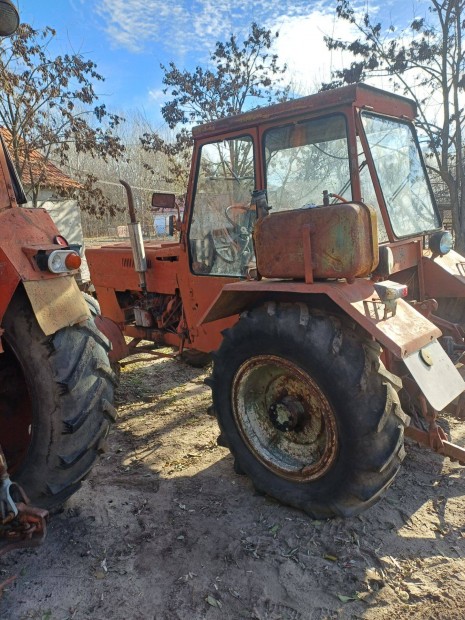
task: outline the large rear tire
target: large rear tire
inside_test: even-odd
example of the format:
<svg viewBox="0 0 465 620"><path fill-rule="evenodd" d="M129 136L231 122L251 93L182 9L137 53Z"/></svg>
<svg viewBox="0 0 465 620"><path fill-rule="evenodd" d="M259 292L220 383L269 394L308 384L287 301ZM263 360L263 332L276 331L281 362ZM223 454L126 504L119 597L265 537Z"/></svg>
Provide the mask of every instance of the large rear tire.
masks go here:
<svg viewBox="0 0 465 620"><path fill-rule="evenodd" d="M114 419L113 392L116 378L108 361L109 342L90 319L83 324L67 327L50 336L45 336L36 320L28 300L20 290L12 300L2 324L5 331L3 336L4 352L0 357L0 442L4 449L12 478L22 486L33 504L48 509L56 509L77 490L101 452L111 423Z"/></svg>
<svg viewBox="0 0 465 620"><path fill-rule="evenodd" d="M303 510L315 518L355 515L375 503L392 482L404 457L403 436L408 417L403 413L391 376L380 363L378 346L367 337L361 336L336 317L311 311L305 304L281 304L269 303L248 313L232 329L225 331L223 343L214 358L212 391L215 410L223 436L236 461L236 468L249 476L257 489L287 504Z"/></svg>

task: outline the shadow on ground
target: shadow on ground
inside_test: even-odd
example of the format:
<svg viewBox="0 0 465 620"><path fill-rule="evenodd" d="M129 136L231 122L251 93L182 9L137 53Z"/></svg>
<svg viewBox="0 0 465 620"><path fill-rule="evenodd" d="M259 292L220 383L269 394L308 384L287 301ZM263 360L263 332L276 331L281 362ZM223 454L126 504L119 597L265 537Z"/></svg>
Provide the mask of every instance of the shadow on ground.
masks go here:
<svg viewBox="0 0 465 620"><path fill-rule="evenodd" d="M291 620L418 618L460 619L463 607L462 580L465 550L465 470L412 445L397 480L377 506L356 518L313 522L302 513L256 494L247 478L234 474L230 452L216 445L217 422L205 414L211 396L202 382L206 374L171 360L140 363L123 371L119 397L120 420L109 440L109 450L80 491L51 522L48 539L41 549L14 552L3 560L1 581L16 575L16 579L0 600L0 618L81 619L120 619L194 620L204 618Z"/></svg>

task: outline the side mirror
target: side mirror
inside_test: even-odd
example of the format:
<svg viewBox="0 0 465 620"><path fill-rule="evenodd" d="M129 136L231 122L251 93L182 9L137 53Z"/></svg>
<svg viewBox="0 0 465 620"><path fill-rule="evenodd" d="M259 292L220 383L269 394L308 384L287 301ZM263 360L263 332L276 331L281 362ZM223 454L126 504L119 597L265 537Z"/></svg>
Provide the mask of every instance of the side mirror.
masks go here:
<svg viewBox="0 0 465 620"><path fill-rule="evenodd" d="M0 0L0 36L4 37L12 35L17 29L19 25L19 16L18 12L16 8L10 0Z"/></svg>
<svg viewBox="0 0 465 620"><path fill-rule="evenodd" d="M168 223L169 229L169 235L173 237L175 229L178 232L181 228L181 217L179 205L176 201L175 195L171 193L155 192L152 195L152 211L160 211L163 213L165 209L169 211L177 210L177 218L173 215L169 215Z"/></svg>
<svg viewBox="0 0 465 620"><path fill-rule="evenodd" d="M176 208L175 195L171 193L154 192L152 196L152 208L157 209L168 209L172 210Z"/></svg>

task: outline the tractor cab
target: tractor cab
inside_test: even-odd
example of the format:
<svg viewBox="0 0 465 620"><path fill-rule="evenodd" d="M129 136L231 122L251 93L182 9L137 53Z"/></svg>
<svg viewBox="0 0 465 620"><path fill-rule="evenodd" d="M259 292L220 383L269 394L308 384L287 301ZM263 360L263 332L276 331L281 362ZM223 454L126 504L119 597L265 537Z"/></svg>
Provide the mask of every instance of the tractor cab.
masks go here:
<svg viewBox="0 0 465 620"><path fill-rule="evenodd" d="M374 270L373 262L379 263L377 243L385 245L381 252L381 275L387 276L408 266L399 259L405 251L399 249L399 241L433 235L433 246L450 249L450 235L441 233L441 221L428 178L413 123L416 113L415 104L409 100L365 85L356 85L299 99L194 128L195 152L190 198L191 212L185 231L189 238L190 268L194 274L245 277L254 269L256 261L252 232L258 215L288 213L287 224L281 227L262 264L273 261L273 253L279 252L292 226L292 216L302 225L302 216L293 215L295 211L319 209L340 203L362 203L372 208L375 231L367 231L359 224L359 232L345 231L353 237L340 240L340 251L332 262L340 264L351 244L359 242L360 249L370 245L376 255L367 266L367 276ZM259 213L251 197L256 189L266 190L267 209ZM323 219L330 219L330 211L326 210ZM309 221L321 215L308 215ZM272 274L279 278L279 269ZM322 237L320 227L316 236ZM335 277L334 269L328 277Z"/></svg>

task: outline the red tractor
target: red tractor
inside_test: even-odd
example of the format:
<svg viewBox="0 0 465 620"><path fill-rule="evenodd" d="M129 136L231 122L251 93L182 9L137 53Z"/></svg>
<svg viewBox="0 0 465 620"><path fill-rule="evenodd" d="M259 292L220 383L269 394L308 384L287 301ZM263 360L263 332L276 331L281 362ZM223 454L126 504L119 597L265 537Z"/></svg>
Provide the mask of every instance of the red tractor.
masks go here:
<svg viewBox="0 0 465 620"><path fill-rule="evenodd" d="M96 327L93 317L97 315L97 304L91 297L87 302L79 290L74 277L81 263L78 249L69 246L45 210L21 207L27 200L7 149L1 139L0 146L0 462L0 552L13 546L34 544L44 537L46 509L57 508L78 488L99 455L115 412L112 402L115 377L108 358L110 342ZM15 32L19 19L16 10L9 0L0 0L0 37Z"/></svg>
<svg viewBox="0 0 465 620"><path fill-rule="evenodd" d="M414 127L416 105L408 99L360 84L295 100L195 127L192 165L183 219L175 222L181 236L178 242L144 243L131 205L131 243L109 245L86 252L101 311L132 341L114 348L121 356L170 344L191 362L202 362L212 353L213 408L221 430L220 441L232 451L237 471L247 474L258 489L317 518L357 513L373 504L393 481L404 456L404 433L446 455L465 462L465 451L449 442L436 416L463 393L465 385L455 366L465 349L465 259L453 251L451 234L443 230ZM154 194L153 206L160 209L176 205L171 194ZM419 423L409 428L410 414Z"/></svg>

